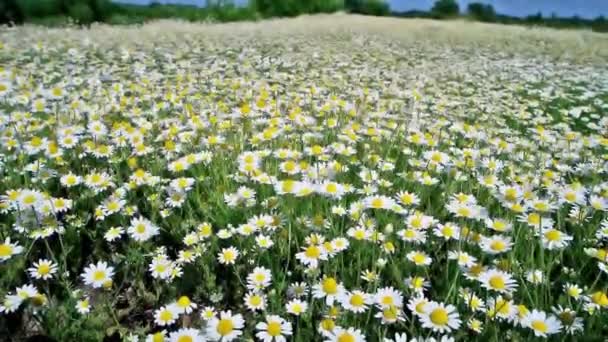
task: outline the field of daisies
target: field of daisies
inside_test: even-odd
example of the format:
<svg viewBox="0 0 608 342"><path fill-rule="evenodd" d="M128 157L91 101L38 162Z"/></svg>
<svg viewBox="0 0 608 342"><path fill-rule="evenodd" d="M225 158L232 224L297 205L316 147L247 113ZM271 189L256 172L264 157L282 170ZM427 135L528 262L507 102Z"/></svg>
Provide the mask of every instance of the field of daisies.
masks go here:
<svg viewBox="0 0 608 342"><path fill-rule="evenodd" d="M387 19L337 15L234 24L191 24L167 21L137 26L46 29L30 26L0 30L0 340L197 342L206 341L507 341L602 341L608 334L608 61L606 37L587 32L542 30L457 22Z"/></svg>

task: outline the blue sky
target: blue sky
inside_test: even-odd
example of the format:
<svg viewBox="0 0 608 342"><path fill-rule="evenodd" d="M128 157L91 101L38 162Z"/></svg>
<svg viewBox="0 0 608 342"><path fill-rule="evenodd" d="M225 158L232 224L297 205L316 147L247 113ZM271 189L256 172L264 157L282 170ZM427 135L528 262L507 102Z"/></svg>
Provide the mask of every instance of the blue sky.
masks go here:
<svg viewBox="0 0 608 342"><path fill-rule="evenodd" d="M524 16L540 12L547 16L554 12L559 16L570 16L577 15L587 18L594 18L600 15L608 16L608 0L458 0L461 6L461 9L465 9L467 4L471 2L480 2L492 4L498 13L516 16ZM392 9L398 11L403 11L415 9L427 10L431 7L435 0L388 0ZM205 0L158 0L158 2L167 3L177 3L203 5L205 4ZM145 4L152 2L151 0L120 0L117 2L123 2ZM247 0L233 0L237 4L244 4L248 2Z"/></svg>

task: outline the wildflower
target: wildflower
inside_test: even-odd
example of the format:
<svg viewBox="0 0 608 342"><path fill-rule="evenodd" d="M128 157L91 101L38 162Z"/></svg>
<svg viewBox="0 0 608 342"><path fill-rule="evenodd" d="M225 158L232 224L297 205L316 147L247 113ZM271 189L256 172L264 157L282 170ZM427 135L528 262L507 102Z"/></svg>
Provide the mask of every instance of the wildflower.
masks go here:
<svg viewBox="0 0 608 342"><path fill-rule="evenodd" d="M490 290L493 290L500 293L509 293L513 291L517 288L517 282L513 279L511 275L505 272L499 270L493 269L484 272L480 274L479 280L482 286Z"/></svg>
<svg viewBox="0 0 608 342"><path fill-rule="evenodd" d="M90 302L88 298L85 298L81 300L78 300L76 306L76 310L81 314L86 314L90 312Z"/></svg>
<svg viewBox="0 0 608 342"><path fill-rule="evenodd" d="M239 254L239 252L236 248L232 247L228 247L230 248L225 248L219 253L218 254L218 261L222 264L230 265L235 263L236 260Z"/></svg>
<svg viewBox="0 0 608 342"><path fill-rule="evenodd" d="M299 316L307 311L307 303L298 299L293 299L286 304L286 310L287 312L296 316Z"/></svg>
<svg viewBox="0 0 608 342"><path fill-rule="evenodd" d="M251 290L261 290L269 286L271 282L272 276L270 270L263 267L256 267L253 272L248 275L247 280L247 287Z"/></svg>
<svg viewBox="0 0 608 342"><path fill-rule="evenodd" d="M254 311L261 311L265 309L266 307L266 296L262 294L253 292L249 292L245 297L245 305L249 310Z"/></svg>
<svg viewBox="0 0 608 342"><path fill-rule="evenodd" d="M176 305L170 305L168 306L164 306L159 309L155 311L155 323L160 326L164 326L173 324L177 320L180 310Z"/></svg>
<svg viewBox="0 0 608 342"><path fill-rule="evenodd" d="M0 243L0 262L5 261L9 259L14 255L19 254L23 251L23 247L19 246L16 242L11 242L11 240L8 236L3 243Z"/></svg>
<svg viewBox="0 0 608 342"><path fill-rule="evenodd" d="M277 341L278 342L283 342L287 340L286 336L292 336L292 328L291 323L287 321L279 316L274 315L266 316L266 320L264 322L260 322L256 324L256 330L258 330L256 337L265 342Z"/></svg>
<svg viewBox="0 0 608 342"><path fill-rule="evenodd" d="M343 294L344 290L343 286L337 282L335 278L331 277L327 277L313 287L313 298L325 298L326 305L333 305L334 301L340 297Z"/></svg>
<svg viewBox="0 0 608 342"><path fill-rule="evenodd" d="M205 342L206 339L200 330L191 328L182 328L169 334L169 342L181 342L185 341L192 342Z"/></svg>
<svg viewBox="0 0 608 342"><path fill-rule="evenodd" d="M338 299L342 307L347 310L356 313L361 313L367 311L368 305L372 304L372 299L366 292L356 290L349 292L344 292L340 295Z"/></svg>
<svg viewBox="0 0 608 342"><path fill-rule="evenodd" d="M81 275L86 285L90 285L94 288L99 288L111 284L112 278L114 274L114 268L108 265L106 262L101 261L96 264L91 264L85 268L83 274Z"/></svg>
<svg viewBox="0 0 608 342"><path fill-rule="evenodd" d="M28 271L33 278L46 280L52 278L54 273L56 273L57 269L57 265L51 261L45 259L41 259L33 264L33 267L29 268Z"/></svg>
<svg viewBox="0 0 608 342"><path fill-rule="evenodd" d="M139 218L133 218L129 227L127 230L133 239L139 242L146 241L155 236L159 234L159 228L147 219L141 217Z"/></svg>
<svg viewBox="0 0 608 342"><path fill-rule="evenodd" d="M535 310L532 310L529 314L524 317L521 322L522 326L526 327L533 330L535 336L540 337L546 337L549 335L555 334L560 332L562 328L562 325L558 319L552 315L548 315L544 312Z"/></svg>
<svg viewBox="0 0 608 342"><path fill-rule="evenodd" d="M207 338L213 341L221 341L219 342L231 341L239 338L242 334L242 329L245 322L240 314L233 315L230 311L222 311L219 318L212 318L208 323L206 331Z"/></svg>
<svg viewBox="0 0 608 342"><path fill-rule="evenodd" d="M353 342L364 342L366 341L365 337L360 330L353 328L347 328L347 329L340 327L336 327L331 333L327 333L326 337L325 342L342 342L346 341Z"/></svg>
<svg viewBox="0 0 608 342"><path fill-rule="evenodd" d="M193 310L197 308L197 304L192 302L188 296L181 296L179 298L175 304L175 306L179 311L179 313L183 313L188 314L192 313Z"/></svg>
<svg viewBox="0 0 608 342"><path fill-rule="evenodd" d="M451 305L445 305L441 303L429 302L425 308L426 314L421 316L422 325L424 327L440 333L447 332L460 328L461 321L455 307Z"/></svg>

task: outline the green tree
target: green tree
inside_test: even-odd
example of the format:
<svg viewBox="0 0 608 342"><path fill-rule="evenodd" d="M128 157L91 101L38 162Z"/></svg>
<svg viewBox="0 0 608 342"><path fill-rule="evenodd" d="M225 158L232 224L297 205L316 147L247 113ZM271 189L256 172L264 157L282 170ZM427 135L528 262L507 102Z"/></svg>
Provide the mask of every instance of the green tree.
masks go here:
<svg viewBox="0 0 608 342"><path fill-rule="evenodd" d="M432 7L431 11L434 16L438 18L445 18L457 16L459 13L459 7L458 3L454 0L437 0Z"/></svg>
<svg viewBox="0 0 608 342"><path fill-rule="evenodd" d="M381 0L347 0L343 3L346 10L352 13L357 13L369 15L383 16L389 14L390 10L389 6L385 1Z"/></svg>
<svg viewBox="0 0 608 342"><path fill-rule="evenodd" d="M0 24L7 23L21 23L23 19L22 14L17 4L17 0L4 0L0 2Z"/></svg>
<svg viewBox="0 0 608 342"><path fill-rule="evenodd" d="M488 22L494 22L496 19L496 13L492 5L488 4L476 3L470 3L467 8L468 14L474 19L479 21Z"/></svg>
<svg viewBox="0 0 608 342"><path fill-rule="evenodd" d="M87 25L93 22L95 18L95 14L91 8L87 3L83 2L78 2L68 7L68 15L77 23L83 25Z"/></svg>

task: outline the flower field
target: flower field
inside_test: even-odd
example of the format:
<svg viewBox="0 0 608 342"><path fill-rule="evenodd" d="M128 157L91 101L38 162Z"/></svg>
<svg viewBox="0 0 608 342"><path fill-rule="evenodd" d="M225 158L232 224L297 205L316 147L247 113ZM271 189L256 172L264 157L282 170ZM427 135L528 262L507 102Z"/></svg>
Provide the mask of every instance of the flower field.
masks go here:
<svg viewBox="0 0 608 342"><path fill-rule="evenodd" d="M606 37L583 31L558 31L467 23L332 15L236 24L193 24L163 21L142 26L47 29L30 26L0 29L0 340L23 340L47 337L54 341L386 341L488 341L511 340L600 341L608 335L608 57Z"/></svg>

